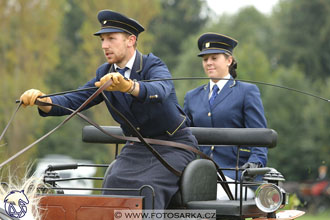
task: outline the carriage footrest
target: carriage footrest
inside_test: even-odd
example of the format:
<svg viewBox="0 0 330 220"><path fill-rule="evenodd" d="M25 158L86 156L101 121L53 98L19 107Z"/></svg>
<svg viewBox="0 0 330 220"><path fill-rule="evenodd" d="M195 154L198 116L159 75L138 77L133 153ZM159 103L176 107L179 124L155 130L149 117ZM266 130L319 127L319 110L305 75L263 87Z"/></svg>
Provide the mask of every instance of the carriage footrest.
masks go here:
<svg viewBox="0 0 330 220"><path fill-rule="evenodd" d="M217 216L240 216L240 201L238 200L211 200L209 201L191 201L187 203L187 208L190 209L203 209L216 210ZM257 215L259 216L265 214L260 210L258 209L254 200L250 198L250 200L243 201L242 210L242 216L250 216L252 217Z"/></svg>

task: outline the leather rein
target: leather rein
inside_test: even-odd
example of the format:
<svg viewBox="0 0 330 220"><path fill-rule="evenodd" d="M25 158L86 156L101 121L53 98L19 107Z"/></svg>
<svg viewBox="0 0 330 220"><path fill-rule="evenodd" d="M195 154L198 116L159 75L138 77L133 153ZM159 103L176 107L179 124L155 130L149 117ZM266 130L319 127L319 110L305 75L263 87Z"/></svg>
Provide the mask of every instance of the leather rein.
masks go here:
<svg viewBox="0 0 330 220"><path fill-rule="evenodd" d="M227 194L230 200L233 200L234 198L230 190L225 176L222 171L214 160L207 155L195 148L186 144L163 140L147 138L145 138L140 134L126 117L114 107L108 99L103 92L105 89L111 85L111 79L99 88L80 106L75 110L59 105L53 103L49 103L36 100L35 104L42 106L54 106L62 108L73 112L59 124L54 128L41 137L12 156L0 164L0 168L13 160L31 148L35 145L43 140L58 129L67 122L74 116L77 115L84 120L95 127L99 130L105 134L121 140L135 142L139 142L143 143L160 162L170 171L177 176L181 177L182 172L178 171L165 160L151 145L151 144L174 147L186 150L191 151L198 155L202 158L207 159L212 161L216 167L217 171L217 177L220 183ZM92 100L98 96L98 95L102 95L105 101L123 121L128 124L132 132L136 137L129 137L112 134L104 129L99 125L90 119L86 116L80 113ZM23 102L20 102L13 114L10 120L6 126L0 137L0 142L3 137L5 133L15 116Z"/></svg>

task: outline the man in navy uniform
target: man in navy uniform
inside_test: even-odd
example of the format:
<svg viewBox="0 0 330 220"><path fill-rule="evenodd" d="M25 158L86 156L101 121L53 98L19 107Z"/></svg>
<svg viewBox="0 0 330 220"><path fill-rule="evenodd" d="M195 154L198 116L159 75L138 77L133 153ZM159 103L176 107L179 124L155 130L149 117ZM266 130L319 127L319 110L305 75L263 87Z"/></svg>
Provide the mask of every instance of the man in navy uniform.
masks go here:
<svg viewBox="0 0 330 220"><path fill-rule="evenodd" d="M119 13L108 10L103 10L98 13L98 19L102 28L94 34L100 37L107 62L99 67L96 72L96 76L84 85L83 88L95 86L99 87L109 80L113 83L104 91L105 95L112 105L124 115L144 137L173 141L197 147L197 142L188 127L191 123L178 103L174 86L172 81L165 81L143 82L143 80L170 78L171 74L165 64L157 57L152 54L142 55L136 48L138 35L145 30L138 22ZM155 191L155 209L166 209L171 198L178 190L179 177L175 175L161 164L157 158L141 143L133 142L127 142L113 166L109 175L105 177L104 186L110 188L138 188L144 185L151 185ZM168 163L181 172L189 162L195 159L194 153L172 147L153 145L156 150ZM45 98L39 100L58 104L76 110L85 100L93 94L95 89ZM72 112L53 106L38 106L40 115L45 116L55 116L68 114ZM21 100L25 106L34 104L36 99L44 93L34 88L23 93ZM126 123L115 113L111 107L107 106L112 116L120 125L126 136L131 136L132 132ZM86 108L92 107L105 100L100 94ZM116 194L107 190L106 194ZM145 207L151 208L150 204ZM122 194L125 192L116 192Z"/></svg>
<svg viewBox="0 0 330 220"><path fill-rule="evenodd" d="M235 82L233 80L237 75L236 71L237 63L233 55L233 51L238 42L234 39L226 35L215 33L204 33L198 40L198 47L200 51L198 56L202 58L202 64L206 75L211 78L208 84L195 88L187 93L184 100L184 109L191 120L191 126L200 127L239 128L265 128L267 125L259 90L256 85L239 81ZM237 146L226 147L206 146L201 146L200 149L206 154L212 157L215 162L222 168L236 168ZM267 160L267 148L261 147L241 147L239 153L239 167L247 168L250 167L261 167L266 166ZM231 170L225 170L224 174L231 179L235 179L235 172ZM218 198L222 197L222 193L218 193Z"/></svg>

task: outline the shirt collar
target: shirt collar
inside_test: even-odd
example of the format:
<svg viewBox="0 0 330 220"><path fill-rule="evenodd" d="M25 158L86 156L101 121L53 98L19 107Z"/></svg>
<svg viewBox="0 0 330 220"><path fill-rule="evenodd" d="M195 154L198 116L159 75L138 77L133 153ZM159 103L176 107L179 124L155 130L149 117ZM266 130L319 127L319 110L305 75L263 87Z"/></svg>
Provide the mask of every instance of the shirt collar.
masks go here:
<svg viewBox="0 0 330 220"><path fill-rule="evenodd" d="M136 50L135 50L133 55L130 60L129 60L125 66L126 67L128 67L130 71L132 69L136 56ZM119 68L118 67L118 65L116 64L114 64L115 69Z"/></svg>
<svg viewBox="0 0 330 220"><path fill-rule="evenodd" d="M214 83L211 79L210 82L210 91L212 94L212 89L215 84L217 84L217 85L219 89L218 93L220 92L223 87L224 87L228 80L220 80L216 83ZM225 77L221 77L225 79L230 79L230 74L226 75Z"/></svg>

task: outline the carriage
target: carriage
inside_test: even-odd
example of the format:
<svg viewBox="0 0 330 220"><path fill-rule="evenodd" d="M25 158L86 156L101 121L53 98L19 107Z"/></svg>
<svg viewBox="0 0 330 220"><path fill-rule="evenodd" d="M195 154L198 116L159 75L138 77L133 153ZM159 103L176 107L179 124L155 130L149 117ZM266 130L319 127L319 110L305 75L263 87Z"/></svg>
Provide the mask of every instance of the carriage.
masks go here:
<svg viewBox="0 0 330 220"><path fill-rule="evenodd" d="M49 165L44 174L44 182L52 189L52 193L40 194L40 208L43 220L56 220L91 219L95 220L114 219L245 219L249 218L258 219L295 219L305 213L297 210L280 210L286 206L289 197L281 185L285 180L282 174L275 169L270 167L241 169L237 166L229 169L236 173L235 181L222 181L221 184L232 185L235 189L231 199L225 200L217 200L217 176L222 169L218 170L210 160L199 158L189 163L184 170L180 180L180 189L171 200L168 210L164 210L161 216L154 214L159 210L143 210L147 202L153 204L154 195L152 186L146 185L136 189L83 188L79 187L59 187L58 182L78 180L75 178L62 178L57 171L71 169L83 169L87 166L106 166L109 173L114 160L111 165L89 164L65 164ZM224 147L237 144L237 162L240 148L250 146L274 148L278 139L276 131L266 128L210 128L192 127L191 129L198 141L199 145L212 145L218 147ZM125 142L113 136L109 136L93 126L84 126L82 133L83 142L115 144L117 154L119 145ZM94 194L88 195L76 193L65 194L65 190L73 190L112 191L120 190L125 191L127 195L106 195ZM114 126L101 126L104 130L118 136L123 135L121 128ZM244 188L253 186L257 188L254 199L247 199ZM104 177L78 177L84 179L102 181ZM263 175L262 181L257 181L254 177L258 175ZM196 211L204 213L203 218L196 216ZM151 192L152 197L143 196L145 191ZM180 218L174 218L176 211L181 213ZM190 214L193 218L188 218L186 213Z"/></svg>

